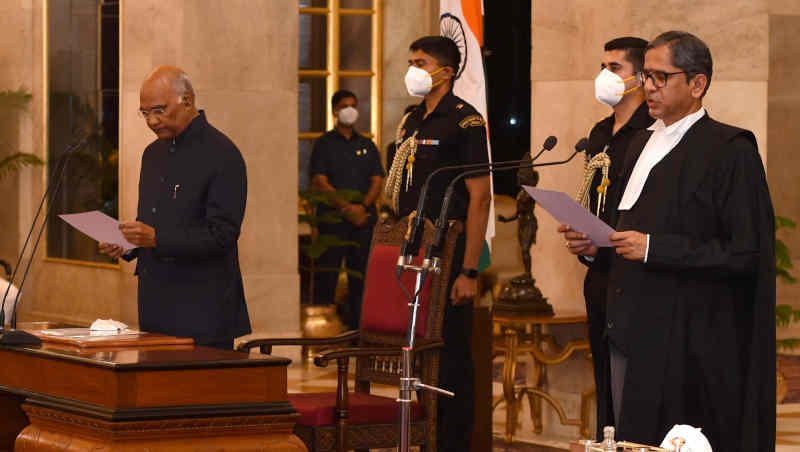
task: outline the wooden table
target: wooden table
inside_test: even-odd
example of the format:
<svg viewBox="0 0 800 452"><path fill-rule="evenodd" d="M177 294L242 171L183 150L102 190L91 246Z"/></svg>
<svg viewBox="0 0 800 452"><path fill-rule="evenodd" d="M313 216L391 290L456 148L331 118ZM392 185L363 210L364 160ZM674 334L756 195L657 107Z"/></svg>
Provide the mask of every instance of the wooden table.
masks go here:
<svg viewBox="0 0 800 452"><path fill-rule="evenodd" d="M287 399L287 359L264 355L243 353L190 345L132 346L83 349L64 345L47 343L34 346L0 346L0 450L61 451L107 450L112 451L264 450L277 451L306 451L305 445L291 433L298 415Z"/></svg>
<svg viewBox="0 0 800 452"><path fill-rule="evenodd" d="M548 393L547 366L564 362L575 352L584 351L586 358L590 358L588 338L569 341L564 347L559 346L552 335L542 330L546 325L565 324L582 324L588 328L586 312L557 312L552 316L546 316L494 310L493 323L500 334L493 337L493 355L504 355L503 376L503 397L494 403L495 408L500 402L506 401L506 430L504 439L507 444L511 443L517 427L519 410L524 397L528 396L533 426L536 433L542 433L541 401L545 400L555 409L562 425L573 425L578 426L583 437L591 437L589 432L590 402L595 395L594 384L581 394L580 418L568 418L561 404ZM517 364L519 357L526 354L531 354L534 365L534 382L532 386L524 385L518 388L514 384Z"/></svg>

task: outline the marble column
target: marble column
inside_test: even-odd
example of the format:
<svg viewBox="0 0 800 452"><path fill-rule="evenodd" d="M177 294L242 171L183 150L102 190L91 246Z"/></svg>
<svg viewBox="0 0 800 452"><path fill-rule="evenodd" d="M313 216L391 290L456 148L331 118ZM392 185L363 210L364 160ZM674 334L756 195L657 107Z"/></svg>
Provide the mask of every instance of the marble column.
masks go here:
<svg viewBox="0 0 800 452"><path fill-rule="evenodd" d="M382 4L384 13L383 28L383 106L382 143L376 143L383 154L385 147L395 139L397 127L407 105L420 103L422 99L409 96L405 87L404 78L408 68L409 45L418 38L428 35L438 35L439 2L435 0L415 0L401 1L383 0Z"/></svg>

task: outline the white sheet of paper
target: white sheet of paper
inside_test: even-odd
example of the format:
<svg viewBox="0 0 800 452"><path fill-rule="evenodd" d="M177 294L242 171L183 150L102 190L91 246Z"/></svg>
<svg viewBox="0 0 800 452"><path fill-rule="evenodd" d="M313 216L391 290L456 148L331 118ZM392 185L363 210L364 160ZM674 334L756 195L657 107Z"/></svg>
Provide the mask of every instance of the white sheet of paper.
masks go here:
<svg viewBox="0 0 800 452"><path fill-rule="evenodd" d="M562 192L541 189L530 186L522 186L534 198L537 203L562 224L568 224L577 232L585 233L598 247L611 247L609 235L616 231L578 203L568 195Z"/></svg>
<svg viewBox="0 0 800 452"><path fill-rule="evenodd" d="M119 222L115 219L97 210L93 211L73 214L66 214L58 215L61 219L93 239L101 243L106 243L119 245L125 252L137 247L126 240L119 229Z"/></svg>

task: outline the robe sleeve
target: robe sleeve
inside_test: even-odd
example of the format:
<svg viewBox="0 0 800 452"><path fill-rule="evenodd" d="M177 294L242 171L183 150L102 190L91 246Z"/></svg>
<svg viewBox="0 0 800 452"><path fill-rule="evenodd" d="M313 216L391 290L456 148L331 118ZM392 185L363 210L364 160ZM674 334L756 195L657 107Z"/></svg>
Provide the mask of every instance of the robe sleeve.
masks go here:
<svg viewBox="0 0 800 452"><path fill-rule="evenodd" d="M155 251L158 255L179 258L193 258L216 257L225 255L236 246L244 216L247 193L246 167L239 151L234 148L224 156L208 187L205 211L205 217L192 224L162 226L156 230L156 246Z"/></svg>
<svg viewBox="0 0 800 452"><path fill-rule="evenodd" d="M712 237L707 237L665 233L651 233L647 266L699 272L709 277L755 277L759 267L760 239L774 228L774 219L765 218L772 209L763 165L754 143L743 134L733 139L712 165L709 182L711 186L693 196L709 198L700 206L707 205L713 210L713 218L716 224L712 226L698 226L699 231L705 228L715 231ZM694 231L690 225L686 229Z"/></svg>

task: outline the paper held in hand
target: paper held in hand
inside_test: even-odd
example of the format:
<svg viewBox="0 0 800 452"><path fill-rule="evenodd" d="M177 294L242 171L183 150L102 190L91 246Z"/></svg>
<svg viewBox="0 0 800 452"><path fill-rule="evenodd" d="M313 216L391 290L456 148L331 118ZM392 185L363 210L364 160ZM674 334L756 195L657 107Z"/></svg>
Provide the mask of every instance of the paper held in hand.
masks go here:
<svg viewBox="0 0 800 452"><path fill-rule="evenodd" d="M118 245L126 252L137 247L126 240L119 229L119 222L115 219L97 210L93 211L73 214L66 214L58 215L60 218L86 235L101 243L106 243Z"/></svg>
<svg viewBox="0 0 800 452"><path fill-rule="evenodd" d="M555 218L559 223L570 225L573 230L586 234L598 247L612 247L609 236L616 231L585 208L579 204L566 193L541 189L529 186L522 187L535 199L537 203Z"/></svg>

